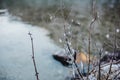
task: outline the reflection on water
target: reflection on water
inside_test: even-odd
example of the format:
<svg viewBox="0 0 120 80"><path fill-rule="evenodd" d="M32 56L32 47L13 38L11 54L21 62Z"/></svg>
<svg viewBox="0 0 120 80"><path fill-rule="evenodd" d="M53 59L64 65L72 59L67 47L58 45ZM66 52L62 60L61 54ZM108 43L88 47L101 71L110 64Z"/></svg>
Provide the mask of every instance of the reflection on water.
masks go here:
<svg viewBox="0 0 120 80"><path fill-rule="evenodd" d="M61 49L55 45L52 40L51 40L46 36L48 33L46 30L33 26L26 24L20 21L18 21L11 19L11 16L7 15L1 15L0 18L0 80L35 80L35 74L33 65L31 55L31 48L30 39L27 33L30 31L33 33L34 42L35 52L35 57L39 74L40 80L64 80L64 78L67 74L66 73L68 72L67 68L64 67L59 63L54 60L53 59L51 55L51 54L59 49Z"/></svg>

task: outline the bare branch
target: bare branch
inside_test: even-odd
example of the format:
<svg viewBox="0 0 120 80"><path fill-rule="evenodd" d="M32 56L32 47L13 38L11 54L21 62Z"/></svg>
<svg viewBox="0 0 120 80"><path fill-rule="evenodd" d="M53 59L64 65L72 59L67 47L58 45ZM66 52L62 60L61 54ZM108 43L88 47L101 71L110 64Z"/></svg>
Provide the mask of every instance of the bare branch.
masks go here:
<svg viewBox="0 0 120 80"><path fill-rule="evenodd" d="M34 54L34 47L32 35L29 31L28 35L30 36L32 47L32 57L34 66L35 72L36 80L40 80L39 79L38 73L39 74L37 70L35 59Z"/></svg>

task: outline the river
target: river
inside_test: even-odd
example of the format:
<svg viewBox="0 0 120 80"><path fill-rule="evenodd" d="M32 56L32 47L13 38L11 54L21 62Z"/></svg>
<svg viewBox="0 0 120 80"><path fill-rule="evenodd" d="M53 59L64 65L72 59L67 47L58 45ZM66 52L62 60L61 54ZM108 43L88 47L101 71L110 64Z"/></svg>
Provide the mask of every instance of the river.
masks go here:
<svg viewBox="0 0 120 80"><path fill-rule="evenodd" d="M35 54L35 58L37 65L40 80L64 80L64 79L68 74L68 69L62 66L59 62L55 61L52 57L52 53L53 53L60 49L57 45L55 45L53 41L46 35L50 33L48 31L39 27L30 25L19 20L13 16L9 15L10 14L6 14L4 15L0 15L0 80L36 80L35 75L34 68L32 60L32 56L31 47L30 38L28 35L29 30L33 35L32 35L34 39Z"/></svg>

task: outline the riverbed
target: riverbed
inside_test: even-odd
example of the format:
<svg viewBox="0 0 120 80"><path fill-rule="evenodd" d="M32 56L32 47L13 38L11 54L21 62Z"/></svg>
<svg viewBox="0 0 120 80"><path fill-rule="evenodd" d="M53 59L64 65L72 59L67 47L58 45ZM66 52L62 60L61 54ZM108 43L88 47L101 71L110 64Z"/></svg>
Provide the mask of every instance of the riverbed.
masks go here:
<svg viewBox="0 0 120 80"><path fill-rule="evenodd" d="M48 31L42 28L28 24L15 17L8 14L3 14L5 15L0 15L0 80L36 80L35 77L35 73L33 64L32 59L32 54L31 47L30 38L28 35L29 30L32 34L32 35L34 42L35 54L35 58L39 75L40 80L64 80L65 78L68 74L68 68L66 68L52 58L52 53L53 53L61 49L61 48L56 45L55 44L53 40L52 40L47 36L49 33Z"/></svg>

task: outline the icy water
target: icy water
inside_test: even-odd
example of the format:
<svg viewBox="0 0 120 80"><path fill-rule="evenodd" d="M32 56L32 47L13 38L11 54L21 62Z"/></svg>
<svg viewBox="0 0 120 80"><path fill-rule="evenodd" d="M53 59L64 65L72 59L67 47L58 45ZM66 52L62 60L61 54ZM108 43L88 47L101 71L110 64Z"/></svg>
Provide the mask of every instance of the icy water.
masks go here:
<svg viewBox="0 0 120 80"><path fill-rule="evenodd" d="M21 21L16 20L15 18L13 19L12 19L13 17L9 15L0 15L0 80L36 80L35 75L32 59L31 46L30 39L28 35L29 30L32 34L33 34L35 51L35 57L39 74L39 76L40 80L64 80L64 79L67 75L68 69L64 67L59 63L52 58L52 53L60 49L59 47L55 45L53 41L47 36L48 33L49 32L44 29L24 23Z"/></svg>

